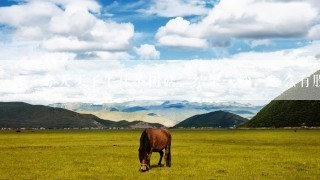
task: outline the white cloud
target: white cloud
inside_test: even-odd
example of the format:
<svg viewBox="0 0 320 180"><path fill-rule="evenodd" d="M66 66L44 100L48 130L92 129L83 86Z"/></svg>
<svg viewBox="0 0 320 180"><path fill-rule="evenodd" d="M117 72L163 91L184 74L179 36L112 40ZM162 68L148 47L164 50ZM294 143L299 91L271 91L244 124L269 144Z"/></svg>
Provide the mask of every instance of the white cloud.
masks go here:
<svg viewBox="0 0 320 180"><path fill-rule="evenodd" d="M250 47L253 48L260 46L268 46L272 45L272 41L268 39L263 39L259 40L260 39L256 40L252 40L250 44Z"/></svg>
<svg viewBox="0 0 320 180"><path fill-rule="evenodd" d="M69 6L75 7L82 8L86 9L94 13L100 13L101 6L99 5L97 1L93 0L80 0L76 1L72 0L48 0L54 3L63 5L66 9ZM42 1L40 0L28 0L31 1Z"/></svg>
<svg viewBox="0 0 320 180"><path fill-rule="evenodd" d="M200 24L209 28L204 31L204 36L210 36L214 33L223 35L239 37L255 38L272 37L295 37L304 36L308 28L317 17L318 13L308 2L276 2L252 0L243 0L235 2L231 0L223 0L218 3L203 20ZM270 15L270 11L272 11L272 16Z"/></svg>
<svg viewBox="0 0 320 180"><path fill-rule="evenodd" d="M106 60L128 60L132 59L132 55L131 57L127 52L113 52L101 51L97 51L96 53L97 59Z"/></svg>
<svg viewBox="0 0 320 180"><path fill-rule="evenodd" d="M173 47L184 48L185 48L204 49L208 47L208 43L207 43L206 39L199 38L187 37L176 35L167 35L165 36L157 36L157 41L162 45Z"/></svg>
<svg viewBox="0 0 320 180"><path fill-rule="evenodd" d="M100 13L100 6L95 0L81 0L76 2L71 0L51 0L47 1L33 0L26 0L16 5L5 7L0 7L0 23L4 24L15 29L11 42L12 45L24 42L31 42L38 41L38 51L60 52L71 53L77 53L101 51L105 51L110 54L115 54L113 51L123 52L122 55L132 47L131 42L134 35L134 26L130 23L118 23L111 20L105 21L99 18L98 14Z"/></svg>
<svg viewBox="0 0 320 180"><path fill-rule="evenodd" d="M97 20L97 19L93 14L89 13L87 9L86 8L82 8L71 6L67 6L63 13L61 15L52 17L49 23L49 31L53 33L71 35L69 34L75 35L79 34L80 35L84 34L91 30L91 27L95 25Z"/></svg>
<svg viewBox="0 0 320 180"><path fill-rule="evenodd" d="M3 60L37 60L40 62L46 60L70 60L75 59L77 55L75 53L71 52L50 52L44 51L38 46L40 46L39 42L35 41L31 41L33 42L19 42L7 44L8 43L0 43L0 61Z"/></svg>
<svg viewBox="0 0 320 180"><path fill-rule="evenodd" d="M52 16L62 13L62 10L54 4L49 2L37 1L31 1L31 2L18 5L14 5L6 7L0 7L0 23L6 24L13 27L17 28L22 27L29 27L41 25L45 24L50 20Z"/></svg>
<svg viewBox="0 0 320 180"><path fill-rule="evenodd" d="M309 30L308 37L309 39L318 40L320 40L320 24L314 26Z"/></svg>
<svg viewBox="0 0 320 180"><path fill-rule="evenodd" d="M86 102L99 103L135 100L160 100L169 99L199 101L216 101L233 100L238 101L261 100L271 100L296 82L300 81L303 76L307 76L319 69L320 62L314 57L320 53L320 42L315 42L311 45L301 48L271 52L255 52L241 53L225 59L211 60L173 61L130 61L91 61L85 60L77 61L50 59L44 58L43 62L37 59L10 61L1 61L0 70L0 99L4 101L23 101L37 103L70 102ZM109 56L105 54L106 59ZM292 84L288 83L290 79Z"/></svg>
<svg viewBox="0 0 320 180"><path fill-rule="evenodd" d="M271 1L245 0L238 1L228 0L221 0L205 17L198 22L192 23L180 17L170 20L166 25L159 28L156 37L159 43L165 45L172 46L172 44L165 43L176 40L179 41L178 36L182 40L190 38L197 39L198 41L207 42L218 39L224 40L230 38L246 38L257 39L280 38L301 38L307 36L309 30L317 23L319 12L310 2L306 1L279 2ZM182 42L183 41L174 43L181 47L190 47L190 41ZM166 39L166 41L161 41L162 39ZM209 44L209 45L213 46L216 44Z"/></svg>
<svg viewBox="0 0 320 180"><path fill-rule="evenodd" d="M145 60L160 59L160 52L156 50L156 49L154 45L146 44L142 44L139 48L135 48L135 51L138 55L140 59Z"/></svg>
<svg viewBox="0 0 320 180"><path fill-rule="evenodd" d="M189 21L185 20L181 17L176 17L178 18L172 19L164 26L159 28L156 34L156 38L158 42L162 45L174 47L193 48L203 49L208 47L208 44L206 39L200 38L191 34L193 34L191 29L192 29Z"/></svg>
<svg viewBox="0 0 320 180"><path fill-rule="evenodd" d="M194 0L190 1L186 0L153 0L151 4L147 9L142 9L138 11L148 14L156 14L157 16L166 17L189 16L194 15L203 15L207 14L208 10L206 7L206 1L200 0Z"/></svg>
<svg viewBox="0 0 320 180"><path fill-rule="evenodd" d="M16 40L22 41L29 40L33 41L34 40L42 40L43 36L44 38L44 33L40 27L35 27L28 26L24 27L20 27L20 28L16 30L14 38Z"/></svg>

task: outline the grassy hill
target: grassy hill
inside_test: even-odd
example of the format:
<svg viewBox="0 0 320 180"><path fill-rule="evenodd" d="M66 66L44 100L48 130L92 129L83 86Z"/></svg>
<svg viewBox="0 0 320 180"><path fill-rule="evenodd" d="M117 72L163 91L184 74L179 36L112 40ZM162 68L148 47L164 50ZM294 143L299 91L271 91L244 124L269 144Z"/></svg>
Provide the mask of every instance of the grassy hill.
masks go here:
<svg viewBox="0 0 320 180"><path fill-rule="evenodd" d="M55 108L39 105L31 105L26 103L20 102L0 102L0 127L11 128L38 128L42 127L47 128L71 128L78 127L76 128L87 127L102 127L102 125L95 120L100 119L93 115L85 114L81 114L71 111L64 109L59 108Z"/></svg>
<svg viewBox="0 0 320 180"><path fill-rule="evenodd" d="M242 126L249 127L289 127L312 126L320 126L320 87L317 87L318 83L314 77L320 74L320 71L318 71L308 77L306 77L304 81L300 81L292 87L285 91L277 97L266 106L262 109L249 121Z"/></svg>
<svg viewBox="0 0 320 180"><path fill-rule="evenodd" d="M236 126L245 122L248 121L247 119L235 114L229 112L219 111L214 111L216 112L212 112L204 114L197 115L190 117L174 126L175 128L184 127L184 128L191 127L208 127L223 128L227 128Z"/></svg>
<svg viewBox="0 0 320 180"><path fill-rule="evenodd" d="M96 116L89 114L82 114L78 113L68 110L60 108L56 108L40 105L33 105L21 102L0 102L0 128L58 128L56 129L65 128L82 128L86 127L93 128L118 127L127 127L131 128L148 127L163 127L163 125L156 123L147 123L140 121L129 122L127 121L121 121L117 122L108 120L101 119Z"/></svg>
<svg viewBox="0 0 320 180"><path fill-rule="evenodd" d="M247 122L244 126L249 127L299 127L303 125L308 126L320 126L320 100L273 100L266 106L255 116L251 120Z"/></svg>

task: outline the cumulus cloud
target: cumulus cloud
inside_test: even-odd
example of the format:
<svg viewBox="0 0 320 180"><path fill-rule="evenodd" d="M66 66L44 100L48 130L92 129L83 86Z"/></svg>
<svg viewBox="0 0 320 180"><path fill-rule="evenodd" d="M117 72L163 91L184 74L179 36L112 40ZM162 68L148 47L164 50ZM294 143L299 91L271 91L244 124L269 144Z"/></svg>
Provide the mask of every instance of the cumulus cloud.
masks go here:
<svg viewBox="0 0 320 180"><path fill-rule="evenodd" d="M30 42L28 41L38 42L38 51L54 52L77 53L101 51L105 51L111 54L120 54L113 51L115 51L124 53L131 48L131 43L134 33L134 26L130 23L118 23L111 20L106 21L99 18L99 15L101 7L95 0L81 0L76 2L71 0L51 0L47 1L33 0L24 0L23 3L6 7L0 7L0 23L15 29L12 39L13 45L17 40L20 42ZM120 56L114 55L115 59Z"/></svg>
<svg viewBox="0 0 320 180"><path fill-rule="evenodd" d="M0 22L16 28L23 27L27 27L38 26L39 23L43 25L43 23L50 21L51 17L58 14L62 13L62 10L54 4L50 2L38 1L32 1L21 4L9 6L7 7L0 7Z"/></svg>
<svg viewBox="0 0 320 180"><path fill-rule="evenodd" d="M89 102L94 103L117 102L133 100L160 100L169 99L199 101L232 101L270 100L303 78L318 70L320 63L315 56L320 53L320 42L315 42L308 46L295 49L272 52L250 52L237 54L229 58L214 60L166 61L133 61L129 63L121 61L77 61L46 59L42 61L34 60L2 61L0 67L0 98L4 101L23 101L37 103L72 102Z"/></svg>
<svg viewBox="0 0 320 180"><path fill-rule="evenodd" d="M150 14L154 14L158 16L165 17L190 16L193 15L203 15L207 14L208 10L206 7L206 1L200 0L195 0L191 1L185 0L153 0L150 6L146 9L140 9L139 11L143 13Z"/></svg>
<svg viewBox="0 0 320 180"><path fill-rule="evenodd" d="M203 49L208 47L208 43L206 39L198 37L193 35L192 28L189 21L186 20L181 17L176 17L178 18L172 19L164 26L159 28L156 34L156 38L158 42L162 45L174 47L194 48Z"/></svg>
<svg viewBox="0 0 320 180"><path fill-rule="evenodd" d="M160 52L156 50L155 46L154 45L146 44L142 44L139 48L135 48L135 52L136 52L140 59L145 60L160 59Z"/></svg>
<svg viewBox="0 0 320 180"><path fill-rule="evenodd" d="M272 45L272 41L269 39L261 39L261 40L259 39L257 40L255 40L251 41L250 46L252 48L254 48L260 46L268 46Z"/></svg>
<svg viewBox="0 0 320 180"><path fill-rule="evenodd" d="M39 42L17 42L15 43L0 43L0 60L36 60L40 61L47 60L70 60L75 59L77 55L75 53L71 52L49 52L41 50L39 46Z"/></svg>
<svg viewBox="0 0 320 180"><path fill-rule="evenodd" d="M316 27L315 23L317 23L319 10L313 6L309 1L269 1L247 0L236 1L228 0L222 0L211 9L207 16L203 18L198 22L193 23L181 17L178 17L169 21L166 25L159 28L156 35L156 38L160 44L171 46L190 47L190 41L185 41L185 39L193 38L199 41L203 42L201 48L209 47L207 43L218 38L224 40L230 38L244 38L257 39L280 38L301 38L307 36L309 30ZM167 44L172 40L177 40L181 39L181 42L175 42L175 44ZM314 36L315 33L311 32L310 36ZM216 44L209 43L210 47ZM272 15L270 15L270 11L272 11ZM199 48L199 46L195 46L195 48Z"/></svg>
<svg viewBox="0 0 320 180"><path fill-rule="evenodd" d="M112 52L102 51L98 51L94 54L96 54L97 59L106 60L128 60L132 59L132 56L130 55L126 52Z"/></svg>
<svg viewBox="0 0 320 180"><path fill-rule="evenodd" d="M309 30L308 37L309 39L318 40L320 39L320 24L314 26Z"/></svg>

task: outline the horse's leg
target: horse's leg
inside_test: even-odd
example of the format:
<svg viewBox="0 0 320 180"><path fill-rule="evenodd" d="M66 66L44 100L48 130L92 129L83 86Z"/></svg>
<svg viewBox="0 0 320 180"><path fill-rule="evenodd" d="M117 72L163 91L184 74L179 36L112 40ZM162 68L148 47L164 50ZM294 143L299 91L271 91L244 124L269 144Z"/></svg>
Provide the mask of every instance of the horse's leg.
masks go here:
<svg viewBox="0 0 320 180"><path fill-rule="evenodd" d="M171 151L170 153L171 149L170 146L172 145L168 144L166 147L165 152L165 166L166 166L170 167L171 165Z"/></svg>
<svg viewBox="0 0 320 180"><path fill-rule="evenodd" d="M158 164L158 166L161 166L161 162L163 157L164 152L163 151L159 151L160 157Z"/></svg>
<svg viewBox="0 0 320 180"><path fill-rule="evenodd" d="M164 157L165 161L164 166L166 167L167 166L168 152L168 144L165 149L165 156Z"/></svg>
<svg viewBox="0 0 320 180"><path fill-rule="evenodd" d="M153 150L153 148L151 148L149 153L148 156L148 163L147 163L149 167L149 169L151 169L150 162L151 157Z"/></svg>

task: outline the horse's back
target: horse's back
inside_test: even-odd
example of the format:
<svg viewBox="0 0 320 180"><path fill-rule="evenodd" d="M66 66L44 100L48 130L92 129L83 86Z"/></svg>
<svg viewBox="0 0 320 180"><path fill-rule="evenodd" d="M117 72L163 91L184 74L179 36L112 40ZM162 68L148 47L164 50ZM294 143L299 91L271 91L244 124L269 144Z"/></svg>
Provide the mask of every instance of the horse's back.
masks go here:
<svg viewBox="0 0 320 180"><path fill-rule="evenodd" d="M153 147L154 151L160 151L166 147L166 146L171 144L171 136L168 130L164 129L153 129L149 128L145 130L148 135L150 142L151 146Z"/></svg>
<svg viewBox="0 0 320 180"><path fill-rule="evenodd" d="M148 135L155 136L164 136L170 139L171 139L171 135L169 131L166 129L156 129L149 128L145 129L145 130Z"/></svg>

